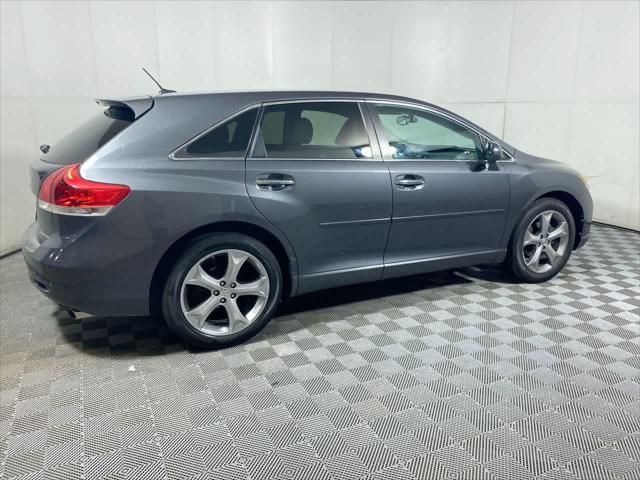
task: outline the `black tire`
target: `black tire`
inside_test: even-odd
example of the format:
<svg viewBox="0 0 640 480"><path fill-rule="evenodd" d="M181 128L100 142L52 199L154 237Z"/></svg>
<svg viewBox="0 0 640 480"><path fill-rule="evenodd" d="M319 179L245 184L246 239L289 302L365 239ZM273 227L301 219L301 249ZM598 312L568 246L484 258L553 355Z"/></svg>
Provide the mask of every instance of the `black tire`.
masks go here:
<svg viewBox="0 0 640 480"><path fill-rule="evenodd" d="M163 290L162 299L162 313L169 327L190 345L200 348L215 348L226 347L240 343L257 334L270 320L274 314L282 295L283 282L281 270L278 262L271 250L254 238L243 234L235 233L214 233L198 237L187 243L183 253L176 262L168 277ZM257 258L265 268L269 281L269 291L264 309L256 319L244 329L238 332L221 336L207 334L199 330L188 321L182 310L180 297L182 284L189 270L204 257L214 252L225 249L233 249L242 250L249 253Z"/></svg>
<svg viewBox="0 0 640 480"><path fill-rule="evenodd" d="M509 252L506 260L505 265L513 274L517 278L522 281L530 283L538 283L548 281L560 272L564 267L569 259L573 249L575 237L575 220L569 208L562 201L552 198L542 198L535 201L526 211L516 225L512 234L509 246ZM541 273L534 271L526 265L522 246L527 228L536 217L546 211L557 211L565 217L569 229L567 246L561 256L557 259L549 270Z"/></svg>

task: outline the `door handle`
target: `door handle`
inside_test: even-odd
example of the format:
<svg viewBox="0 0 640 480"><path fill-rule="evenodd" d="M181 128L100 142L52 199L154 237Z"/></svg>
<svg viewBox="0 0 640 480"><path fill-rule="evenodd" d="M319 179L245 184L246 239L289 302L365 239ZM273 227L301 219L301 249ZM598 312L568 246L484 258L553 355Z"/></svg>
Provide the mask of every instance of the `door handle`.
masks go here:
<svg viewBox="0 0 640 480"><path fill-rule="evenodd" d="M424 186L425 182L423 177L419 175L407 174L396 176L394 180L394 184L398 187L403 190L416 190L421 188Z"/></svg>
<svg viewBox="0 0 640 480"><path fill-rule="evenodd" d="M256 180L256 184L259 189L265 190L276 191L280 191L293 186L295 184L295 180L293 176L282 174L277 174L267 174L259 175Z"/></svg>

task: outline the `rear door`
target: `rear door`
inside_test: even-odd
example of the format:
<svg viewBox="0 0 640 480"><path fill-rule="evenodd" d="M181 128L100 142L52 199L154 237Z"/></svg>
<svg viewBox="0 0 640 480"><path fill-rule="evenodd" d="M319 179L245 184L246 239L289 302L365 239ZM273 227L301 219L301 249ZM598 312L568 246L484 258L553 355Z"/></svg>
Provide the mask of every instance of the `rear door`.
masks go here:
<svg viewBox="0 0 640 480"><path fill-rule="evenodd" d="M368 102L385 161L390 170L393 192L393 209L391 229L385 255L385 277L475 263L489 262L496 256L503 233L509 199L509 186L508 173L501 162L488 163L484 161L484 139L479 133L455 120L437 112L410 105Z"/></svg>
<svg viewBox="0 0 640 480"><path fill-rule="evenodd" d="M378 279L382 271L384 249L389 231L392 199L389 172L379 155L377 145L373 145L358 101L316 100L268 104L263 106L251 153L246 160L246 184L249 195L257 209L290 240L297 256L300 276L299 292L330 286Z"/></svg>

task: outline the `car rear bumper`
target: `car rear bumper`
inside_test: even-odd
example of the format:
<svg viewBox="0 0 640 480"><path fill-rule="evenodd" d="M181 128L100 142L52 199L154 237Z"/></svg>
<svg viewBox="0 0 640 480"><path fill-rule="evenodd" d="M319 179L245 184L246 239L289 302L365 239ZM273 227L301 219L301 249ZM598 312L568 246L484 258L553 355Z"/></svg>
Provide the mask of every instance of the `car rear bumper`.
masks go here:
<svg viewBox="0 0 640 480"><path fill-rule="evenodd" d="M38 223L33 223L24 234L22 242L22 251L32 283L40 291L55 302L67 308L102 316L132 316L149 314L149 292L154 269L163 251L163 245L153 242L127 239L110 227L94 225L72 236L62 236L58 234L47 235L40 230Z"/></svg>

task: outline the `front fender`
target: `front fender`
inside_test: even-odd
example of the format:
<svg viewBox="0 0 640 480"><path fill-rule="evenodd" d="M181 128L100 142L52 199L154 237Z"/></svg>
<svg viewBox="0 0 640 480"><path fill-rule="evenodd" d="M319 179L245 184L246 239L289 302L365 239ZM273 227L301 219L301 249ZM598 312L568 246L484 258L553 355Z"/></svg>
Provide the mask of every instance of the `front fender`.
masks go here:
<svg viewBox="0 0 640 480"><path fill-rule="evenodd" d="M517 159L513 164L509 165L510 190L511 194L510 207L502 243L503 248L507 248L510 237L518 221L531 204L541 197L549 196L561 199L574 211L572 203L578 206L581 212L581 218L576 218L577 234L581 235L583 229L588 228L592 221L593 203L588 190L577 172L560 163L539 159L539 163L531 164L533 160L529 158L521 162Z"/></svg>

